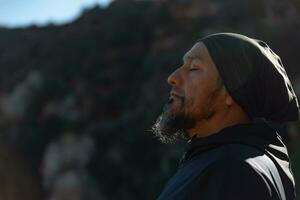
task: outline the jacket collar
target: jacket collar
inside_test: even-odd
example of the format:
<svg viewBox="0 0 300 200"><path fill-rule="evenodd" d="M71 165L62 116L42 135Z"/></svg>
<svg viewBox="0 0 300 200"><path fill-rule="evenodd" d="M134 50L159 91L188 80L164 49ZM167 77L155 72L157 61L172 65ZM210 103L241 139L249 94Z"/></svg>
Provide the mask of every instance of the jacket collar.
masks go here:
<svg viewBox="0 0 300 200"><path fill-rule="evenodd" d="M276 155L281 154L281 156L284 160L288 159L286 149L281 137L276 131L276 130L269 125L265 122L254 122L246 124L240 124L228 127L227 127L216 133L204 138L200 138L194 137L190 139L187 143L184 154L180 162L183 163L200 154L204 152L222 145L227 144L242 144L252 146L257 148L263 151L269 151L275 153ZM275 146L284 147L281 152L276 148L274 149Z"/></svg>

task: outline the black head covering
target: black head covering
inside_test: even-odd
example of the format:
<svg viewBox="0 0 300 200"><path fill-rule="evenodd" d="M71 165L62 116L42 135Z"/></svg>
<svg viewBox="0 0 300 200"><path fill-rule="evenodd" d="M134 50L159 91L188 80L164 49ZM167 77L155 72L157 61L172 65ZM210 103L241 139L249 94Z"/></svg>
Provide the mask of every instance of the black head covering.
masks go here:
<svg viewBox="0 0 300 200"><path fill-rule="evenodd" d="M231 33L217 33L198 40L205 44L217 68L225 86L231 96L243 109L252 119L257 118L263 118L271 122L280 123L298 120L298 101L286 72L279 56L275 54L265 42L247 37L243 35Z"/></svg>

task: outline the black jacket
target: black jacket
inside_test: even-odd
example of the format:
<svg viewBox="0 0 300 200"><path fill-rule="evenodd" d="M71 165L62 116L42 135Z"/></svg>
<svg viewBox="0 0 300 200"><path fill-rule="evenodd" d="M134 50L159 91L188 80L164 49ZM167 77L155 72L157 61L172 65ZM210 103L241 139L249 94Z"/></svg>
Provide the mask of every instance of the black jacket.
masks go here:
<svg viewBox="0 0 300 200"><path fill-rule="evenodd" d="M236 199L243 200L295 200L295 183L291 172L290 163L287 150L280 137L275 130L265 123L261 122L257 123L235 125L224 129L218 133L212 135L205 138L193 138L188 142L187 147L176 174L172 177L157 200L232 200Z"/></svg>

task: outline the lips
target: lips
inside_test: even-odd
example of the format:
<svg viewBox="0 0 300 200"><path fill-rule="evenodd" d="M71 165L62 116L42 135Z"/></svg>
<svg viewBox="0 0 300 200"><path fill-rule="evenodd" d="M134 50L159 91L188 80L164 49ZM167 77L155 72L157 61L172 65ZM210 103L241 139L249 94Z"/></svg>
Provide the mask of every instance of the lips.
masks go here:
<svg viewBox="0 0 300 200"><path fill-rule="evenodd" d="M183 96L175 92L171 91L170 93L170 97L172 98L176 97L174 98L183 98Z"/></svg>
<svg viewBox="0 0 300 200"><path fill-rule="evenodd" d="M168 107L169 106L173 105L172 106L176 105L179 106L177 105L183 106L184 102L184 96L182 95L179 94L181 93L178 93L173 90L170 93L169 99L167 103Z"/></svg>
<svg viewBox="0 0 300 200"><path fill-rule="evenodd" d="M170 105L171 103L172 105L174 101L183 103L184 99L184 96L179 94L179 93L176 92L172 90L170 93L170 95L169 99L167 103Z"/></svg>

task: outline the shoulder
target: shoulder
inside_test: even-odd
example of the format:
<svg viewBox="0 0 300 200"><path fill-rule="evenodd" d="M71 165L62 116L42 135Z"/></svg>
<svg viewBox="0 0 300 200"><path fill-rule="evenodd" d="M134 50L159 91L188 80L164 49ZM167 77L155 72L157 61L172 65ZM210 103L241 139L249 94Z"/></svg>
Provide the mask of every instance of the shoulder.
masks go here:
<svg viewBox="0 0 300 200"><path fill-rule="evenodd" d="M236 173L241 173L245 174L250 172L267 177L271 179L273 172L277 171L274 163L270 157L268 156L266 152L255 147L250 146L241 144L226 144L221 147L216 151L220 151L219 152L216 159L207 166L206 170L217 170L221 166L222 170L229 172L233 170Z"/></svg>
<svg viewBox="0 0 300 200"><path fill-rule="evenodd" d="M219 200L224 199L242 199L246 200L261 199L267 200L272 198L272 190L270 185L267 179L258 171L245 161L229 159L222 159L214 162L210 165L196 178L194 183L190 191L188 199L200 199L197 197L202 197L201 199Z"/></svg>
<svg viewBox="0 0 300 200"><path fill-rule="evenodd" d="M220 153L220 158L226 158L234 160L244 160L250 158L252 158L258 156L265 155L265 151L261 150L256 147L248 145L240 144L226 144L216 148Z"/></svg>
<svg viewBox="0 0 300 200"><path fill-rule="evenodd" d="M204 177L208 175L210 176L214 176L222 181L230 180L232 184L238 184L245 179L248 179L247 183L242 183L248 185L246 186L250 186L258 181L262 183L268 187L273 175L272 174L275 166L272 160L262 151L250 146L239 144L226 144L218 150L223 152L219 154L217 159L209 164L202 172L200 176Z"/></svg>
<svg viewBox="0 0 300 200"><path fill-rule="evenodd" d="M238 158L228 157L225 157L218 159L213 162L205 168L202 172L200 176L204 177L208 175L210 176L212 175L219 179L231 177L231 180L239 181L240 180L240 176L247 177L252 177L261 178L262 175L260 171L249 163L248 160L243 160Z"/></svg>
<svg viewBox="0 0 300 200"><path fill-rule="evenodd" d="M271 160L262 152L252 147L250 147L243 145L234 144L230 145L224 145L218 149L217 158L203 169L199 175L195 178L188 196L188 199L198 199L202 197L201 199L208 199L212 200L217 199L219 200L224 199L242 199L246 200L261 199L267 200L276 199L277 194L274 194L274 186L269 178L270 176L266 172L270 171L269 165L273 164Z"/></svg>

